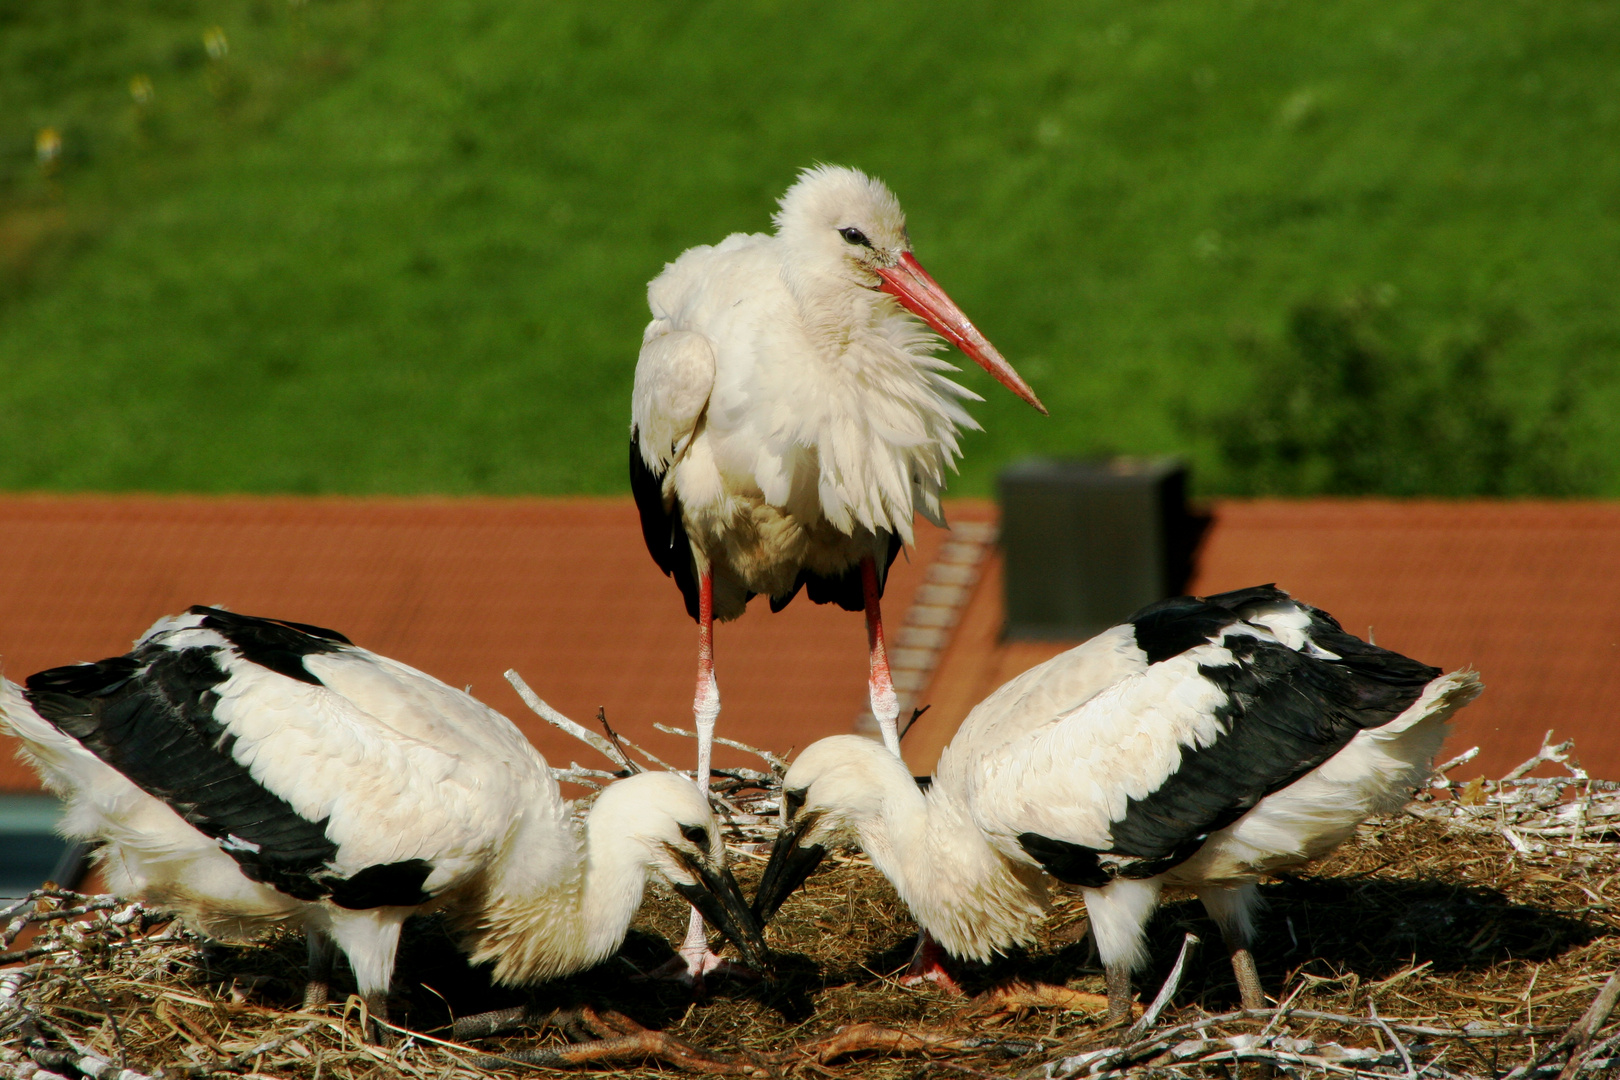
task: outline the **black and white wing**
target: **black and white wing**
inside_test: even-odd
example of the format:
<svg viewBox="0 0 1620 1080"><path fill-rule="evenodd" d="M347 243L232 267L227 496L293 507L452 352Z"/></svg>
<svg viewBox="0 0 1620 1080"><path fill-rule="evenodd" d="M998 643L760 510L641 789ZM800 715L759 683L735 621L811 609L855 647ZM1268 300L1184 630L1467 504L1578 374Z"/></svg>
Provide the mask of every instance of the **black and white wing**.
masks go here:
<svg viewBox="0 0 1620 1080"><path fill-rule="evenodd" d="M542 759L508 720L461 692L407 666L356 647L340 634L316 627L195 606L185 615L157 623L127 656L47 670L30 677L22 694L33 713L174 812L233 858L245 876L303 901L327 899L348 909L418 904L474 873L520 815L542 815L566 822L566 809ZM8 701L7 716L37 757L54 759L57 783L82 788L97 782L47 739Z"/></svg>
<svg viewBox="0 0 1620 1080"><path fill-rule="evenodd" d="M1295 601L1271 585L1205 598L1178 598L1150 606L1107 634L1119 677L1074 708L1038 726L1027 723L1018 735L961 766L963 795L976 822L1011 853L1017 850L1064 881L1099 887L1116 876L1153 877L1192 856L1210 834L1234 822L1267 795L1290 785L1334 755L1361 731L1386 725L1417 701L1439 670L1353 638L1325 613ZM1061 683L1066 667L1056 661L1043 678ZM1071 665L1095 656L1076 649Z"/></svg>
<svg viewBox="0 0 1620 1080"><path fill-rule="evenodd" d="M669 319L655 318L647 329L637 365L633 392L629 464L632 488L648 550L661 570L674 579L682 591L690 617L698 618L698 585L692 554L672 480L672 469L689 448L708 406L715 379L715 358L713 346L701 333L673 328Z"/></svg>

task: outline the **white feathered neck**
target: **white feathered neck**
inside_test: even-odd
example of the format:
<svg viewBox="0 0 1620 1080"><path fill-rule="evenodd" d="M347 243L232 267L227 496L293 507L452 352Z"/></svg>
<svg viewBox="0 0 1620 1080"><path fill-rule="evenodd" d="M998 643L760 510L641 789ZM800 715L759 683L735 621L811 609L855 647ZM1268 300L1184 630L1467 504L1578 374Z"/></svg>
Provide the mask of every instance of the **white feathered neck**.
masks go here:
<svg viewBox="0 0 1620 1080"><path fill-rule="evenodd" d="M784 785L810 787L805 812L820 810L825 817L816 830L853 840L891 883L916 920L953 956L982 962L1013 946L1033 942L1035 926L1047 911L1049 895L1040 869L1010 860L998 853L973 823L964 807L944 791L921 792L904 764L872 741L853 735L823 740L807 749L827 756L821 764L800 759L789 772ZM802 765L820 774L807 781Z"/></svg>
<svg viewBox="0 0 1620 1080"><path fill-rule="evenodd" d="M481 885L485 898L474 919L459 926L469 939L472 963L494 961L494 980L509 985L538 982L585 969L605 960L619 948L641 900L656 857L643 837L647 803L633 796L635 776L606 788L581 823L564 833L548 814L527 815L515 824L504 854Z"/></svg>

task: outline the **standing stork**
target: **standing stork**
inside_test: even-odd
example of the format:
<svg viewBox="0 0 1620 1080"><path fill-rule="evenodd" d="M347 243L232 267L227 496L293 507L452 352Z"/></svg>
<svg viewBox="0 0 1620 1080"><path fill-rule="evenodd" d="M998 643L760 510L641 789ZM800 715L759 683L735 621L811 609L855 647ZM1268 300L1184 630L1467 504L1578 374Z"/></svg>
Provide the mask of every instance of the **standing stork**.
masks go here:
<svg viewBox="0 0 1620 1080"><path fill-rule="evenodd" d="M48 670L0 687L0 723L19 737L42 777L67 802L66 834L104 841L100 862L111 889L178 912L192 927L215 940L251 940L280 923L304 929L310 947L306 1007L325 1002L334 946L345 954L373 1017L384 1018L401 925L412 914L442 908L459 928L474 962L493 961L496 982L519 985L591 967L619 948L651 872L659 873L728 935L751 963L766 961L760 933L724 861L724 846L707 801L675 773L642 773L607 787L578 826L543 758L510 721L460 690L318 627L193 606L185 615L158 621L125 656Z"/></svg>
<svg viewBox="0 0 1620 1080"><path fill-rule="evenodd" d="M855 843L894 885L923 930L954 956L976 960L1032 940L1034 924L1047 908L1048 877L1081 887L1106 976L1111 1019L1129 1015L1131 973L1145 962L1144 933L1164 884L1194 890L1227 941L1244 1008L1263 1008L1265 1000L1250 951L1259 877L1318 858L1342 843L1368 815L1397 809L1424 779L1453 714L1482 689L1474 671L1441 672L1347 634L1332 617L1268 585L1215 596L1167 600L1006 683L972 711L944 752L926 795L899 762L860 738L840 736L817 741L801 754L784 777L783 825L755 899L755 913L766 920L815 867L829 845Z"/></svg>
<svg viewBox="0 0 1620 1080"><path fill-rule="evenodd" d="M632 486L649 552L662 570L676 581L700 633L694 716L699 739L698 783L706 787L720 698L713 667L712 621L737 619L753 595L765 595L778 612L803 588L812 601L865 612L869 647L869 698L886 747L899 757L898 706L886 654L879 606L887 572L902 544L912 542L915 512L943 527L939 497L958 451L958 429L978 427L959 402L979 398L940 373L956 369L933 355L941 335L1044 414L1034 393L914 258L899 202L881 182L853 169L821 165L804 171L781 200L774 234L737 235L686 251L648 285L651 314L635 372L629 459ZM695 977L711 962L696 915L682 951Z"/></svg>

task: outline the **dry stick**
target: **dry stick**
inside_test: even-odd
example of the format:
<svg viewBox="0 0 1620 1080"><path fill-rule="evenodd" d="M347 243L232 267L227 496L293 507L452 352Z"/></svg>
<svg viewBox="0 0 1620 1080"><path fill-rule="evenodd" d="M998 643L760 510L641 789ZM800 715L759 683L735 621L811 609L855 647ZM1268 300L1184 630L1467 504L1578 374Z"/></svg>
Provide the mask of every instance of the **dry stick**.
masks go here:
<svg viewBox="0 0 1620 1080"><path fill-rule="evenodd" d="M1140 1058L1156 1048L1171 1045L1183 1035L1235 1021L1267 1019L1285 1015L1295 1019L1328 1021L1348 1026L1371 1027L1377 1025L1369 1018L1311 1010L1278 1008L1247 1011L1242 1010L1210 1016L1162 1029L1133 1044L1099 1048L1079 1055L1087 1065L1107 1057L1112 1067ZM1488 1038L1515 1038L1531 1035L1556 1033L1557 1027L1517 1025L1506 1028L1472 1028L1444 1029L1386 1020L1388 1027L1411 1035L1457 1039ZM1020 1074L1033 1080L1045 1080L1056 1073L1057 1061L1038 1069Z"/></svg>
<svg viewBox="0 0 1620 1080"><path fill-rule="evenodd" d="M6 952L0 952L0 966L6 965L56 952L64 946L57 944L49 944L29 947L25 949Z"/></svg>
<svg viewBox="0 0 1620 1080"><path fill-rule="evenodd" d="M990 1073L952 1062L934 1059L924 1063L916 1075L921 1076L930 1069L945 1069L981 1080L1003 1080L1003 1078Z"/></svg>
<svg viewBox="0 0 1620 1080"><path fill-rule="evenodd" d="M919 718L927 712L931 707L931 703L914 709L913 714L903 730L899 734L898 739L902 742Z"/></svg>
<svg viewBox="0 0 1620 1080"><path fill-rule="evenodd" d="M1195 934L1189 932L1185 936L1176 961L1157 995L1141 1018L1126 1031L1116 1047L1099 1049L1051 1062L1042 1067L1046 1075L1054 1075L1068 1064L1074 1062L1074 1071L1089 1066L1091 1070L1116 1068L1128 1061L1142 1056L1148 1050L1157 1048L1173 1035L1197 1026L1205 1026L1216 1021L1207 1018L1194 1025L1184 1025L1145 1039L1144 1035L1155 1022L1178 988L1190 953L1200 940ZM1238 1018L1255 1017L1258 1013L1239 1012L1231 1015ZM1272 1014L1282 1010L1265 1010Z"/></svg>
<svg viewBox="0 0 1620 1080"><path fill-rule="evenodd" d="M1291 1015L1293 1002L1307 990L1306 984L1302 982L1280 1003L1262 1033L1262 1037L1269 1036L1279 1024L1285 1021Z"/></svg>
<svg viewBox="0 0 1620 1080"><path fill-rule="evenodd" d="M583 768L576 762L571 762L569 768L550 767L550 774L557 782L568 782L599 789L604 786L602 781L610 782L618 778L618 774L597 770Z"/></svg>
<svg viewBox="0 0 1620 1080"><path fill-rule="evenodd" d="M735 816L745 813L737 804L713 790L713 778L716 771L711 768L710 775L702 786L712 803L718 803L730 815ZM690 774L676 768L666 761L630 740L621 738L623 743L638 754L667 771L683 775L692 775L696 783L695 770Z"/></svg>
<svg viewBox="0 0 1620 1080"><path fill-rule="evenodd" d="M18 997L23 989L38 971L39 965L28 965L23 967L10 969L0 973L0 1015L14 1008L22 1008L18 1001Z"/></svg>
<svg viewBox="0 0 1620 1080"><path fill-rule="evenodd" d="M77 943L70 940L37 946L6 953L0 953L0 967L23 960L58 952L74 952ZM100 947L108 951L138 949L151 939L138 939L106 941L100 943Z"/></svg>
<svg viewBox="0 0 1620 1080"><path fill-rule="evenodd" d="M541 1014L521 1006L459 1019L451 1028L457 1041L483 1037L518 1027L558 1027L566 1031L578 1025L597 1038L565 1047L545 1048L481 1056L474 1061L481 1068L505 1062L539 1066L592 1063L653 1057L679 1067L724 1072L757 1072L751 1067L732 1068L738 1064L728 1057L714 1055L660 1032L652 1032L617 1012L598 1014L588 1007L573 1011L557 1010Z"/></svg>
<svg viewBox="0 0 1620 1080"><path fill-rule="evenodd" d="M1370 1017L1395 1047L1403 1063L1409 1080L1416 1080L1416 1075L1410 1055L1402 1042L1378 1014L1373 996L1369 995L1367 1000Z"/></svg>
<svg viewBox="0 0 1620 1080"><path fill-rule="evenodd" d="M714 742L752 754L766 761L774 772L781 773L788 769L788 761L773 753L736 740L716 735ZM661 732L694 739L698 737L696 732L655 722L652 727Z"/></svg>
<svg viewBox="0 0 1620 1080"><path fill-rule="evenodd" d="M677 769L672 765L629 739L620 736L620 740L624 746L638 754L650 762L669 772L683 773L686 771ZM639 766L632 766L639 771Z"/></svg>
<svg viewBox="0 0 1620 1080"><path fill-rule="evenodd" d="M42 1047L30 1047L29 1056L39 1065L49 1069L64 1067L72 1069L93 1080L155 1080L151 1076L118 1066L90 1052L55 1050Z"/></svg>
<svg viewBox="0 0 1620 1080"><path fill-rule="evenodd" d="M1620 968L1612 973L1582 1016L1532 1064L1520 1067L1526 1074L1540 1067L1565 1050L1569 1049L1569 1060L1559 1075L1559 1080L1569 1080L1577 1070L1579 1060L1595 1035L1607 1021L1620 1001ZM1516 1069L1510 1076L1521 1071Z"/></svg>
<svg viewBox="0 0 1620 1080"><path fill-rule="evenodd" d="M509 669L503 674L529 708L547 722L591 746L621 768L633 773L641 770L613 743L564 716L540 698L514 669Z"/></svg>
<svg viewBox="0 0 1620 1080"><path fill-rule="evenodd" d="M1614 1035L1586 1051L1573 1053L1570 1061L1558 1075L1557 1080L1566 1080L1587 1068L1599 1068L1612 1067L1613 1061L1611 1057L1606 1065L1597 1061L1601 1056L1612 1052L1620 1043L1620 1035Z"/></svg>
<svg viewBox="0 0 1620 1080"><path fill-rule="evenodd" d="M1229 1048L1220 1050L1195 1059L1184 1060L1178 1063L1188 1065L1248 1061L1272 1062L1281 1065L1305 1066L1325 1072L1340 1073L1354 1077L1378 1077L1386 1074L1346 1066L1321 1056L1266 1047L1232 1046L1228 1043Z"/></svg>
<svg viewBox="0 0 1620 1080"><path fill-rule="evenodd" d="M115 896L109 895L95 898L76 906L32 911L17 915L7 927L4 935L0 937L0 947L4 947L26 925L57 920L73 919L83 915L110 910L114 908L124 908L114 919L116 925L125 925L142 912L140 905Z"/></svg>
<svg viewBox="0 0 1620 1080"><path fill-rule="evenodd" d="M608 739L619 751L621 756L628 762L628 757L625 753L622 740L610 725L606 717L604 706L598 706L597 719L604 730ZM639 767L631 765L632 773L638 773L642 771Z"/></svg>
<svg viewBox="0 0 1620 1080"><path fill-rule="evenodd" d="M291 1042L307 1035L319 1028L331 1025L332 1020L324 1018L306 1024L292 1031L269 1039L236 1054L222 1062L205 1065L186 1066L176 1070L179 1075L190 1077L201 1077L217 1072L239 1072L253 1059L276 1051Z"/></svg>
<svg viewBox="0 0 1620 1080"><path fill-rule="evenodd" d="M1129 1043L1138 1039L1152 1027L1178 988L1191 950L1199 944L1200 939L1189 931L1185 936L1178 956L1171 970L1156 996L1143 1015L1124 1035L1122 1042Z"/></svg>
<svg viewBox="0 0 1620 1080"><path fill-rule="evenodd" d="M1451 770L1474 759L1480 752L1480 746L1474 746L1434 769L1433 775L1442 776Z"/></svg>
<svg viewBox="0 0 1620 1080"><path fill-rule="evenodd" d="M125 1045L121 1028L106 1000L78 972L69 972L70 976L94 998L110 1026L117 1046L119 1050L121 1067L127 1070L129 1062L127 1049Z"/></svg>
<svg viewBox="0 0 1620 1080"><path fill-rule="evenodd" d="M1550 743L1554 729L1548 729L1543 737L1542 745L1536 754L1522 763L1503 777L1498 783L1516 781L1540 764L1550 762L1562 764L1567 763L1569 751L1573 749L1573 740L1567 740L1556 745Z"/></svg>
<svg viewBox="0 0 1620 1080"><path fill-rule="evenodd" d="M1518 1025L1502 1028L1464 1028L1446 1029L1406 1023L1398 1021L1385 1021L1395 1029L1409 1035L1450 1038L1515 1038L1523 1036L1554 1033L1559 1030L1556 1026L1536 1025ZM1301 1019L1337 1022L1350 1026L1375 1026L1370 1018L1345 1015L1312 1010L1288 1010L1292 1016ZM1266 1009L1246 1012L1239 1011L1199 1020L1188 1026L1205 1026L1234 1019L1269 1017L1286 1011L1281 1009Z"/></svg>

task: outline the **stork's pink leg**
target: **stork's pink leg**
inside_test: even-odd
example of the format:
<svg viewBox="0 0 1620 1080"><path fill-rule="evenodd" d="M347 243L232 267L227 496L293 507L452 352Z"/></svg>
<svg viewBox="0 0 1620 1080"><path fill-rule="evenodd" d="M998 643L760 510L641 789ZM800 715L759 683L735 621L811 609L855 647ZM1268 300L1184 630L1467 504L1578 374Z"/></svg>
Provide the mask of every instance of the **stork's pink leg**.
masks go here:
<svg viewBox="0 0 1620 1080"><path fill-rule="evenodd" d="M877 572L874 560L869 557L862 559L861 568L869 649L869 692L871 711L879 726L885 747L897 757L901 757L898 726L899 702L893 684L887 656L882 620Z"/></svg>
<svg viewBox="0 0 1620 1080"><path fill-rule="evenodd" d="M700 578L699 597L699 650L697 682L694 703L694 717L698 738L698 766L694 777L700 790L707 795L710 783L713 738L720 707L719 691L713 670L713 586L711 573L705 571ZM671 963L669 971L660 971L692 984L701 993L705 976L725 964L708 946L704 921L697 910L692 909L686 938L678 950L679 961Z"/></svg>
<svg viewBox="0 0 1620 1080"><path fill-rule="evenodd" d="M707 795L711 776L712 748L715 728L720 709L720 697L714 673L713 646L713 591L712 574L706 571L701 575L699 593L699 635L698 670L694 704L694 716L698 739L698 766L695 778L700 790Z"/></svg>

